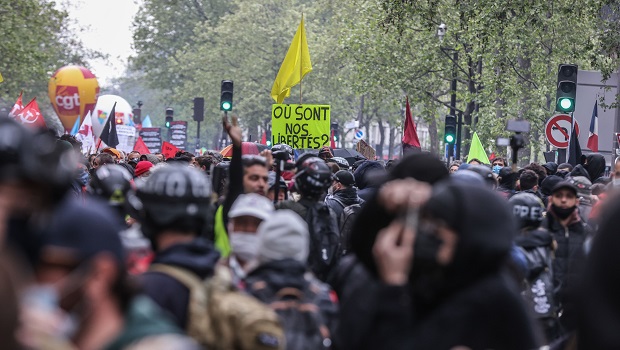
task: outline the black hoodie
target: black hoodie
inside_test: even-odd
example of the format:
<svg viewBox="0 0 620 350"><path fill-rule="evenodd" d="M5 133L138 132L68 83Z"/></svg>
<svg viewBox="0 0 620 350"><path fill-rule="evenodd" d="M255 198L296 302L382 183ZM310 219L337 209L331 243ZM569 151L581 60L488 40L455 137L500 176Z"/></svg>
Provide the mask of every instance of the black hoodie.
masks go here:
<svg viewBox="0 0 620 350"><path fill-rule="evenodd" d="M584 166L589 174L589 178L594 184L599 178L603 176L605 171L606 163L604 156L597 153L587 155L586 160L587 161Z"/></svg>
<svg viewBox="0 0 620 350"><path fill-rule="evenodd" d="M441 184L434 191L431 198L421 211L421 217L428 217L442 220L458 235L458 241L452 262L433 275L423 273L412 276L409 287L384 287L378 308L382 314L390 313L388 318L377 317L376 327L379 331L373 335L377 343L368 345L368 349L389 343L389 349L450 349L459 345L474 349L532 349L538 347L533 326L517 286L503 271L516 229L513 217L504 199L494 192L483 188L464 185ZM342 322L346 322L347 315L343 315Z"/></svg>
<svg viewBox="0 0 620 350"><path fill-rule="evenodd" d="M583 276L582 290L580 296L580 315L578 327L578 335L579 349L595 349L602 350L620 349L620 334L618 330L620 326L620 287L620 255L617 248L620 247L620 236L617 231L620 223L620 202L618 198L614 200L607 201L609 205L602 214L599 232L594 239L588 258Z"/></svg>
<svg viewBox="0 0 620 350"><path fill-rule="evenodd" d="M187 311L189 300L189 289L169 275L159 272L148 271L141 276L141 284L144 293L150 297L163 309L169 312L173 317L176 325L182 329L186 329L187 321ZM153 263L170 265L182 268L190 271L194 273L201 279L205 279L213 274L214 268L220 256L213 246L212 243L202 238L198 238L188 243L183 243L174 245L158 253L154 258Z"/></svg>
<svg viewBox="0 0 620 350"><path fill-rule="evenodd" d="M381 163L374 161L365 161L355 170L354 175L356 182L356 184L359 189L358 196L366 201L369 200L380 186L380 177L385 174L385 170Z"/></svg>

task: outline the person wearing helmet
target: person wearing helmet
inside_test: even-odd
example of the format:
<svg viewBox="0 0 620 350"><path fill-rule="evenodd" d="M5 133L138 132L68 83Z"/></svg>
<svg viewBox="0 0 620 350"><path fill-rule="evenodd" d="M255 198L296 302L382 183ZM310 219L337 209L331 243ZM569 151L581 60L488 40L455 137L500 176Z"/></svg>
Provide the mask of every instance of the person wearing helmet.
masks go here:
<svg viewBox="0 0 620 350"><path fill-rule="evenodd" d="M165 310L169 312L178 326L207 348L251 350L282 349L284 344L281 326L277 322L277 315L266 306L249 297L233 291L230 279L222 278L223 272L215 272L220 255L209 240L203 237L210 228L209 219L213 217L211 199L211 184L204 172L192 167L171 164L155 171L137 191L135 204L145 236L150 240L155 252L155 256L148 272L143 274L141 280L144 292ZM247 318L248 313L260 318L250 330Z"/></svg>
<svg viewBox="0 0 620 350"><path fill-rule="evenodd" d="M132 176L125 168L120 165L114 164L110 164L99 167L92 176L87 192L102 199L110 205L118 215L119 221L124 222L125 217L128 213L126 205L126 199L128 193L132 187Z"/></svg>
<svg viewBox="0 0 620 350"><path fill-rule="evenodd" d="M514 195L509 200L520 229L520 234L515 237L515 244L526 260L527 266L523 280L523 288L522 293L534 316L539 322L546 336L547 344L558 337L557 305L554 299L553 274L552 267L553 255L555 248L555 243L553 237L549 231L540 227L545 209L541 199L531 193L522 192Z"/></svg>
<svg viewBox="0 0 620 350"><path fill-rule="evenodd" d="M308 259L310 270L320 279L325 281L332 269L336 266L341 254L340 238L337 217L334 211L322 201L332 182L332 171L323 160L313 155L298 159L297 166L297 172L294 178L295 188L301 197L298 202L289 200L278 203L275 209L290 209L297 213L308 225L310 232L310 253Z"/></svg>
<svg viewBox="0 0 620 350"><path fill-rule="evenodd" d="M211 187L208 179L202 172L186 166L170 165L155 171L136 192L137 201L132 197L132 205L137 211L137 219L141 225L143 234L149 239L155 253L153 263L165 264L184 268L202 279L210 277L219 258L219 254L208 241L200 236L208 228L208 219L211 215ZM170 312L176 324L182 329L186 329L188 318L189 291L183 284L164 273L149 271L142 275L141 281L145 293L164 309Z"/></svg>

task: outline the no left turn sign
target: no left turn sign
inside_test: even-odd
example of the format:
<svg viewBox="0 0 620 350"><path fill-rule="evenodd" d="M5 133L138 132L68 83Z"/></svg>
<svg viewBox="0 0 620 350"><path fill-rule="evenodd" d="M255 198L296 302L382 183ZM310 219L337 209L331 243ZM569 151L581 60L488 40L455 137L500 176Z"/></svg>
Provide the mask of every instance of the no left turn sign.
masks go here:
<svg viewBox="0 0 620 350"><path fill-rule="evenodd" d="M562 149L568 147L571 129L571 116L564 114L560 114L552 117L547 121L545 128L545 134L547 139L550 144L558 148ZM575 130L578 137L579 135L579 127L577 122L575 119Z"/></svg>

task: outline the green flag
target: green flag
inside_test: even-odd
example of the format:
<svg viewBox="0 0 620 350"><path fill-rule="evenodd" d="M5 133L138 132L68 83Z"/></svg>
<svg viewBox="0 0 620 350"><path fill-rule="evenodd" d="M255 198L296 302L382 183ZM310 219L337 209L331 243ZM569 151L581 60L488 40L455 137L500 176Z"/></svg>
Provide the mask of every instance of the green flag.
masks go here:
<svg viewBox="0 0 620 350"><path fill-rule="evenodd" d="M488 157L476 132L474 132L470 149L467 159L469 161L475 158L479 160L485 164L490 164Z"/></svg>

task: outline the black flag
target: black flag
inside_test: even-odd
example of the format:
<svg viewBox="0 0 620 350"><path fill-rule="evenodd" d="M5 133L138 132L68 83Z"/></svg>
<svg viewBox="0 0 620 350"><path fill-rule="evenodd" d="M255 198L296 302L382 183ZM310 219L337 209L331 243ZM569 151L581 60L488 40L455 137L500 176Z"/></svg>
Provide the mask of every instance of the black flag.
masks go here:
<svg viewBox="0 0 620 350"><path fill-rule="evenodd" d="M115 109L116 103L114 105L107 120L100 137L102 141L108 146L114 148L119 144L119 142L116 127Z"/></svg>
<svg viewBox="0 0 620 350"><path fill-rule="evenodd" d="M581 149L574 125L573 125L569 142L568 158L567 162L574 166L581 164L582 153Z"/></svg>

